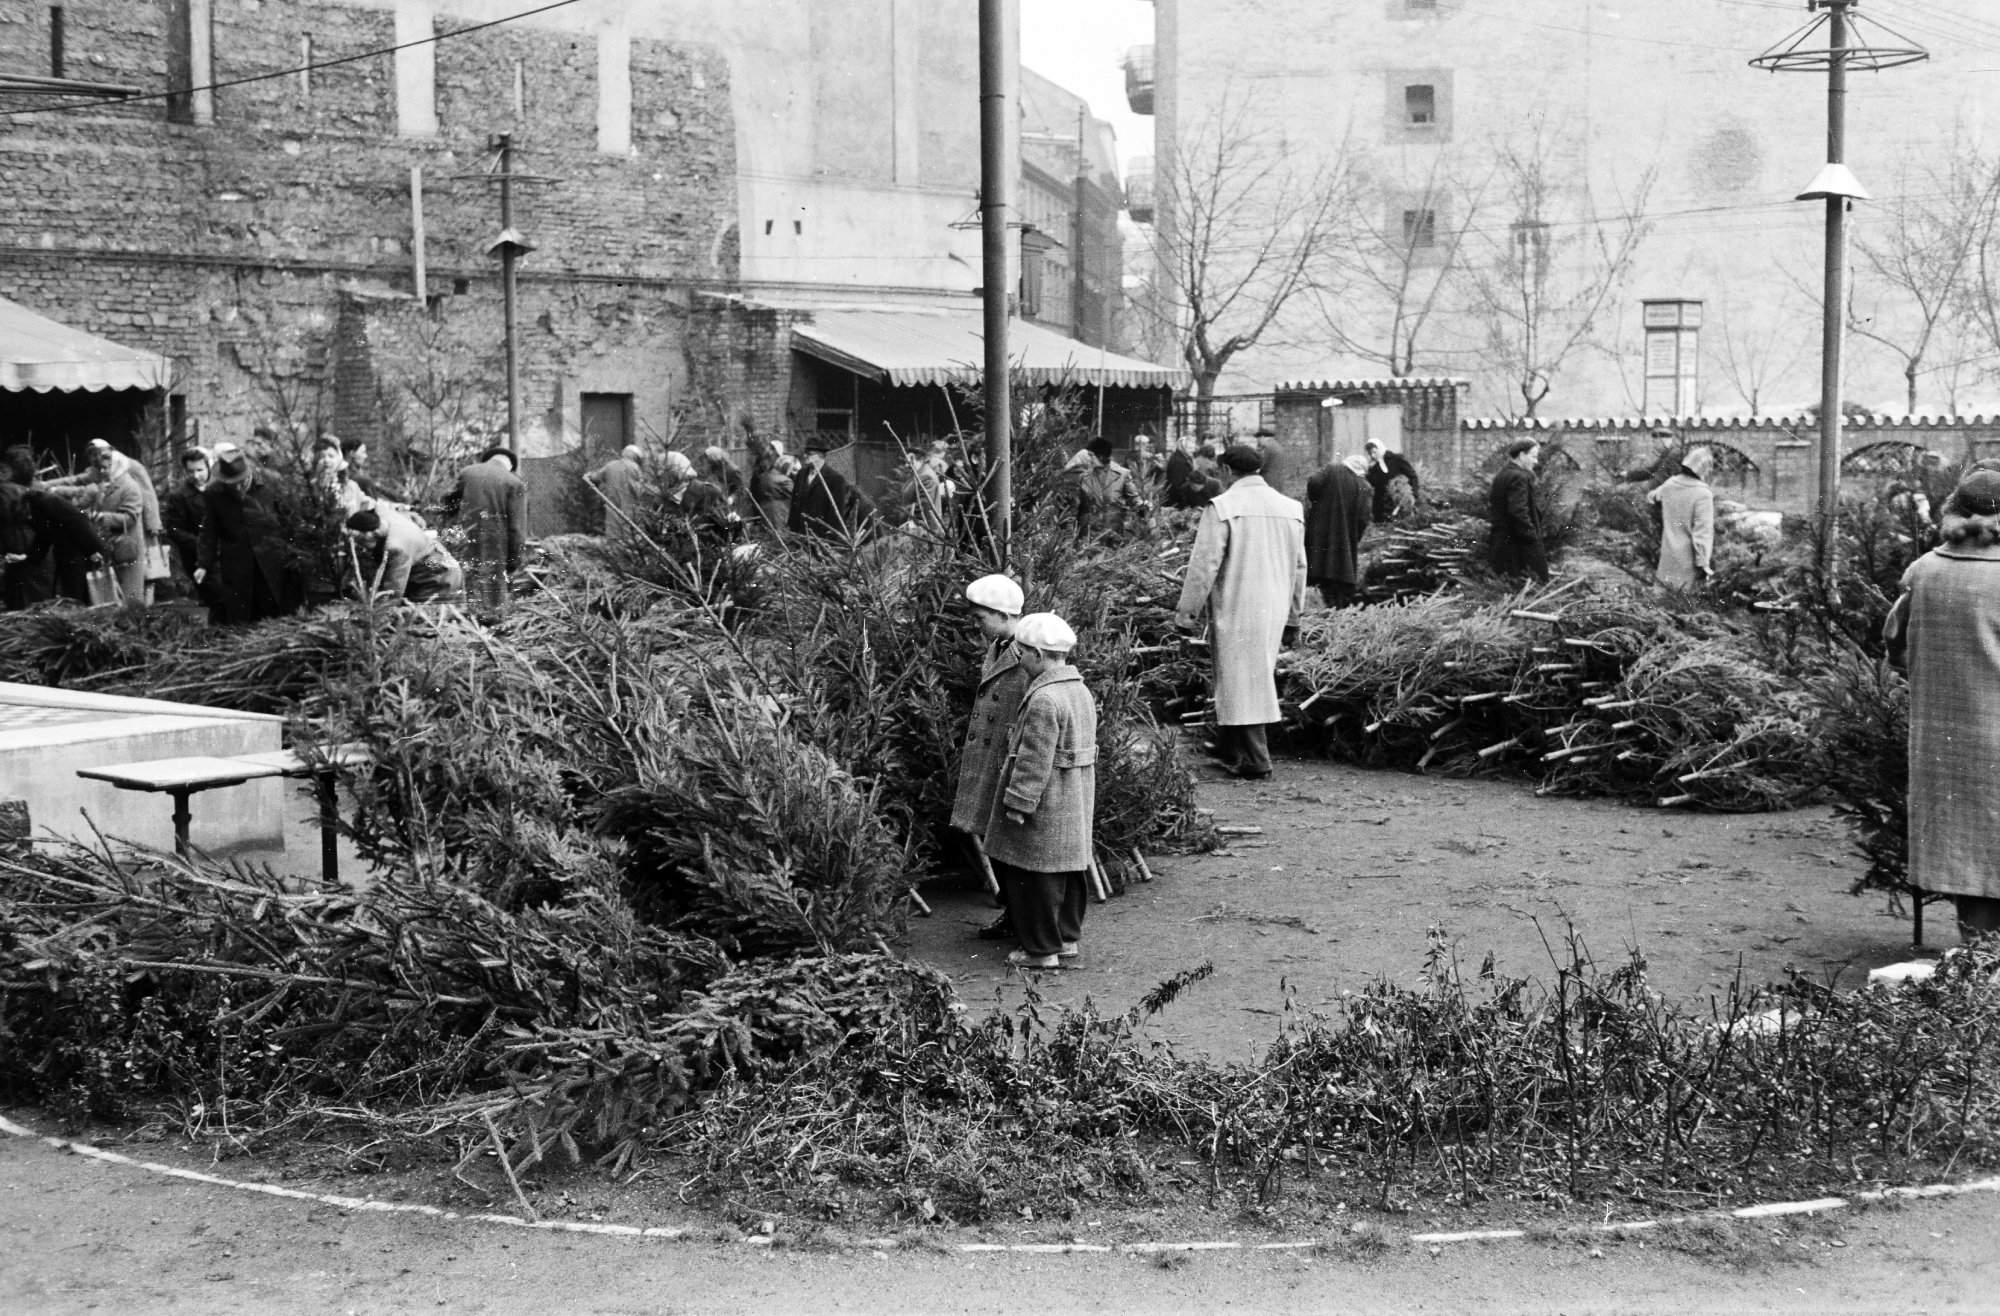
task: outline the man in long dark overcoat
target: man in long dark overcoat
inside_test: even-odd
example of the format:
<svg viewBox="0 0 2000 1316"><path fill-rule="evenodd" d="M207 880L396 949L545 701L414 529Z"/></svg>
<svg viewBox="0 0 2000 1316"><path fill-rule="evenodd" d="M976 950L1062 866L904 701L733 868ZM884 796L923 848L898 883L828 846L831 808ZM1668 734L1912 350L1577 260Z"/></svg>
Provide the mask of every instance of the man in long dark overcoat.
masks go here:
<svg viewBox="0 0 2000 1316"><path fill-rule="evenodd" d="M825 463L829 445L825 438L815 435L805 443L805 465L795 478L787 528L792 533L807 532L826 539L847 539L866 529L875 516L873 504L843 476Z"/></svg>
<svg viewBox="0 0 2000 1316"><path fill-rule="evenodd" d="M1523 437L1507 448L1507 461L1495 477L1489 495L1490 534L1489 541L1489 563L1496 574L1515 579L1532 574L1538 581L1547 582L1549 574L1533 474L1539 460L1539 441Z"/></svg>
<svg viewBox="0 0 2000 1316"><path fill-rule="evenodd" d="M290 613L299 606L300 589L287 546L286 527L276 505L273 489L246 452L232 443L217 446L215 475L203 491L204 517L198 539L195 578L197 585L213 584L214 618L224 624L244 624Z"/></svg>
<svg viewBox="0 0 2000 1316"><path fill-rule="evenodd" d="M468 601L481 617L491 619L504 613L510 596L509 576L521 568L526 548L527 490L515 471L515 456L508 448L496 446L483 452L479 461L462 469L447 505L469 533L469 548L465 565Z"/></svg>
<svg viewBox="0 0 2000 1316"><path fill-rule="evenodd" d="M1365 479L1366 459L1352 455L1320 470L1308 481L1305 544L1308 584L1318 588L1327 607L1344 607L1354 603L1361 577L1359 545L1370 522L1371 490Z"/></svg>

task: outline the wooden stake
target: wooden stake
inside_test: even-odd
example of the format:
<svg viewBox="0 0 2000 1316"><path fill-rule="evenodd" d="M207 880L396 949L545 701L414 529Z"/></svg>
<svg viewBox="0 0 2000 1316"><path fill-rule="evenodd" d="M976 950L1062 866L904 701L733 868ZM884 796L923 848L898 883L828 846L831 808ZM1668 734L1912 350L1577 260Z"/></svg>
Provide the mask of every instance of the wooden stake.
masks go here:
<svg viewBox="0 0 2000 1316"><path fill-rule="evenodd" d="M480 1114L488 1130L507 1180L528 1220L532 1222L539 1220L539 1216L526 1198L517 1178L499 1131L489 1111L482 1109Z"/></svg>
<svg viewBox="0 0 2000 1316"><path fill-rule="evenodd" d="M1141 880L1148 883L1153 882L1153 876L1142 852L1136 846L1132 852Z"/></svg>
<svg viewBox="0 0 2000 1316"><path fill-rule="evenodd" d="M1001 888L984 847L982 838L974 836L973 842L983 873L986 886L990 894L996 897L1001 896Z"/></svg>
<svg viewBox="0 0 2000 1316"><path fill-rule="evenodd" d="M913 886L908 891L908 897L922 915L926 917L932 916L933 910L922 897L917 888Z"/></svg>

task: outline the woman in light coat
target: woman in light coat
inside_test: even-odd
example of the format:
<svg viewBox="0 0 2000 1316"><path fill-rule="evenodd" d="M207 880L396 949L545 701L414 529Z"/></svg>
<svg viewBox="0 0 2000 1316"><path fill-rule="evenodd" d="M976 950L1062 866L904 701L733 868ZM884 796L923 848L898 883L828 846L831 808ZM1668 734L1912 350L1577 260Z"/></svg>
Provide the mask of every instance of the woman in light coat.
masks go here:
<svg viewBox="0 0 2000 1316"><path fill-rule="evenodd" d="M1968 938L2000 931L2000 472L1974 470L1960 484L1942 510L1940 546L1911 565L1902 580L1907 596L1907 655L1909 682L1908 881L1918 891L1954 897L1961 933Z"/></svg>
<svg viewBox="0 0 2000 1316"><path fill-rule="evenodd" d="M1714 490L1705 482L1713 461L1708 447L1694 447L1684 455L1678 472L1648 494L1648 498L1660 509L1661 535L1656 581L1669 588L1688 589L1706 581L1710 573L1714 534Z"/></svg>
<svg viewBox="0 0 2000 1316"><path fill-rule="evenodd" d="M1004 888L1020 947L1008 960L1019 967L1060 968L1060 957L1078 954L1087 878L1093 855L1097 715L1095 703L1078 670L1066 660L1077 639L1072 629L1052 613L1024 616L1014 630L1021 665L1031 678L1013 731L984 845Z"/></svg>
<svg viewBox="0 0 2000 1316"><path fill-rule="evenodd" d="M107 444L94 443L90 450L92 469L87 484L65 486L64 491L84 510L90 513L100 536L113 549L110 560L124 602L146 603L146 506L143 491L122 464L126 460Z"/></svg>

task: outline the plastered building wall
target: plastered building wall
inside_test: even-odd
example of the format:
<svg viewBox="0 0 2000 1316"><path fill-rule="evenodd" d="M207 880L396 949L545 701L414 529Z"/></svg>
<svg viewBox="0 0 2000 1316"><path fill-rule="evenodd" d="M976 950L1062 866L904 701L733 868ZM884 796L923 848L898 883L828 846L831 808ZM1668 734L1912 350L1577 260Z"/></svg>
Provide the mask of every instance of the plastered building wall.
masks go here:
<svg viewBox="0 0 2000 1316"><path fill-rule="evenodd" d="M1701 402L1711 410L1750 410L1722 358L1725 334L1738 355L1769 355L1760 407L1795 407L1816 400L1822 206L1793 201L1825 160L1825 75L1763 73L1746 62L1809 20L1804 4L1747 5L1737 0L1525 0L1508 4L1375 0L1157 0L1159 165L1167 168L1174 134L1190 134L1226 100L1248 105L1269 146L1306 173L1345 162L1374 182L1373 203L1388 211L1437 176L1451 183L1439 222L1471 204L1481 213L1473 244L1505 239L1515 215L1493 172L1498 157L1543 137L1558 221L1627 207L1653 169L1645 210L1652 222L1634 271L1595 336L1606 351L1579 352L1559 374L1542 414L1611 414L1640 408L1640 297L1705 299ZM1944 165L1955 132L1994 146L2000 79L1990 75L2000 41L1927 26L1924 16L1900 6L1866 5L1862 14L1884 19L1931 49L1929 63L1851 78L1847 159L1879 201L1857 208L1856 236L1879 235L1894 197L1931 188L1924 170ZM1383 367L1343 355L1305 319L1291 342L1244 356L1223 391L1270 388L1278 379L1380 373ZM1415 372L1472 375L1471 414L1516 413L1523 403L1508 381L1480 372L1478 318L1448 310ZM1849 396L1872 406L1905 411L1899 363L1878 347L1852 345ZM1404 85L1434 86L1440 122L1418 131L1403 123ZM1862 311L1893 327L1899 313L1860 272L1855 287ZM1943 409L1951 402L1942 380L1927 381L1919 410ZM1336 311L1366 326L1365 297L1335 297ZM1976 388L1958 400L1976 406Z"/></svg>

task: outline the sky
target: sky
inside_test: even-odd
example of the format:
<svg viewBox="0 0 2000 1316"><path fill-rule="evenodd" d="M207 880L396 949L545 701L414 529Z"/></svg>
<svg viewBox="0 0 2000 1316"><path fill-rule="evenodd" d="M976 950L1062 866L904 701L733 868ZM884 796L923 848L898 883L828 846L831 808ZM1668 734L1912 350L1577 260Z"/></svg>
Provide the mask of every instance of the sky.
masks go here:
<svg viewBox="0 0 2000 1316"><path fill-rule="evenodd" d="M1153 5L1147 0L1020 0L1022 64L1087 100L1095 117L1109 121L1116 130L1121 168L1135 156L1152 155L1152 118L1131 114L1125 100L1122 61L1128 47L1152 43Z"/></svg>

